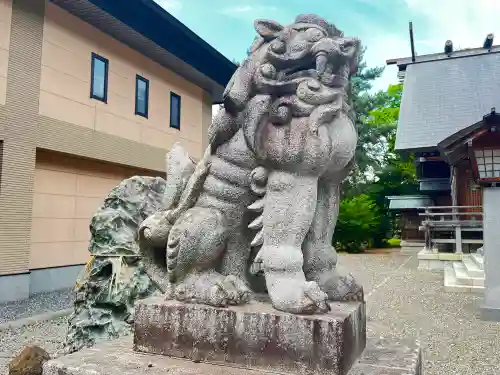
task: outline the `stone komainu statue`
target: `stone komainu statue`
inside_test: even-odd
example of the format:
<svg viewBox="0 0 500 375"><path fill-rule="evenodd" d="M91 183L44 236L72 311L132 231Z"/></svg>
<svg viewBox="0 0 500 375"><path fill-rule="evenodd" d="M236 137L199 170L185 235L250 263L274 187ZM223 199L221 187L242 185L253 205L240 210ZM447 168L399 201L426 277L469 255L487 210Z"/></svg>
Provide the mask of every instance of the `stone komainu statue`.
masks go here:
<svg viewBox="0 0 500 375"><path fill-rule="evenodd" d="M93 256L76 288L75 313L70 317L66 348L70 352L91 345L97 340L120 336L130 331L134 300L163 292L167 298L219 306L246 303L253 293L268 293L275 309L295 313L320 313L329 309L328 300L363 299L363 290L350 275L339 275L336 268L337 257L331 243L339 206L339 185L348 173L353 160L357 139L346 92L350 74L356 71L360 41L346 37L332 25L315 15L300 15L293 24L284 27L273 21L259 20L254 23L258 35L250 49L251 53L234 74L225 91L223 108L214 119L209 131L209 146L200 162L194 163L181 146L175 145L167 156L167 179L136 177L124 181L112 191L92 220L90 251Z"/></svg>
<svg viewBox="0 0 500 375"><path fill-rule="evenodd" d="M327 300L362 298L362 290L350 275L341 277L336 272L337 257L331 245L339 203L339 185L348 172L355 153L357 138L346 93L350 75L356 70L360 45L357 39L344 37L342 32L315 15L301 15L290 25L284 27L273 21L257 20L255 26L258 36L250 49L251 53L234 74L225 91L223 108L214 119L209 132L209 147L196 167L178 145L169 155L164 209L142 222L139 232L141 247L147 259L146 268L151 278L170 299L221 306L244 303L250 298L251 291L267 292L275 309L295 313L318 313L328 310ZM163 263L155 261L157 253L165 253Z"/></svg>

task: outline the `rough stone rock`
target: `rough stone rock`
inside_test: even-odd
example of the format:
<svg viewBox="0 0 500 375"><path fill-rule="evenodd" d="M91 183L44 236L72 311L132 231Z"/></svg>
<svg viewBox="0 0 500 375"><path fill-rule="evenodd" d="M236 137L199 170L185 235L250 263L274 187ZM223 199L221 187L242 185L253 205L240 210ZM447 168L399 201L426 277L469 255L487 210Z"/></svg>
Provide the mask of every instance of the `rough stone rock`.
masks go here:
<svg viewBox="0 0 500 375"><path fill-rule="evenodd" d="M134 311L134 301L154 295L157 288L145 272L136 241L137 229L142 221L162 207L165 180L158 177L144 177L136 176L123 181L109 193L102 206L93 217L90 224L91 237L89 248L91 258L76 283L74 311L70 317L65 347L65 352L73 352L92 345L99 340L114 338L130 334Z"/></svg>
<svg viewBox="0 0 500 375"><path fill-rule="evenodd" d="M11 360L8 366L9 368L9 375L41 375L42 373L43 364L50 359L50 356L44 349L37 346L27 346L15 357Z"/></svg>
<svg viewBox="0 0 500 375"><path fill-rule="evenodd" d="M345 375L361 354L366 345L366 319L364 302L330 303L331 311L325 314L313 315L300 315L281 312L273 309L271 303L253 301L247 305L222 308L164 300L160 298L148 298L137 303L136 310L134 336L134 349L139 352L164 355L204 362L226 363L260 370L313 375L318 374Z"/></svg>

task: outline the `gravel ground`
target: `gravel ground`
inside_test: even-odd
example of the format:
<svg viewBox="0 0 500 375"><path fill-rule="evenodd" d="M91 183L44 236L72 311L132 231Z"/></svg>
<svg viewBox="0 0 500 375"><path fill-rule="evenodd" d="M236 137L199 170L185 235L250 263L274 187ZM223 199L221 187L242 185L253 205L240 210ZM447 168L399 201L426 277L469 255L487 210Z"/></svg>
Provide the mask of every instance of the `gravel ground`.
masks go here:
<svg viewBox="0 0 500 375"><path fill-rule="evenodd" d="M37 345L43 348L53 356L57 356L62 350L65 335L67 327L67 317L63 317L55 320L43 322L15 329L0 331L0 375L8 375L8 370L7 365L11 358L23 349L27 345Z"/></svg>
<svg viewBox="0 0 500 375"><path fill-rule="evenodd" d="M36 315L51 311L63 310L72 307L73 301L73 288L52 292L34 294L27 299L13 302L4 303L0 303L0 324L6 322Z"/></svg>
<svg viewBox="0 0 500 375"><path fill-rule="evenodd" d="M480 297L472 295L453 293L444 293L442 274L416 270L416 257L394 253L385 255L340 255L340 267L350 270L364 284L367 301L368 319L367 327L369 336L392 338L414 337L420 339L424 355L424 374L429 375L491 375L500 374L500 324L479 321L477 308L480 302ZM7 374L6 365L11 357L27 344L38 344L54 356L61 349L66 331L66 317L17 329L0 332L0 374Z"/></svg>
<svg viewBox="0 0 500 375"><path fill-rule="evenodd" d="M369 336L392 338L414 337L420 339L424 357L424 375L491 375L500 374L500 323L483 322L479 319L478 308L482 298L476 295L443 292L443 274L416 270L417 264L416 256L412 257L396 253L391 255L351 255L341 256L340 263L347 268L362 282L365 287L367 298L367 330Z"/></svg>

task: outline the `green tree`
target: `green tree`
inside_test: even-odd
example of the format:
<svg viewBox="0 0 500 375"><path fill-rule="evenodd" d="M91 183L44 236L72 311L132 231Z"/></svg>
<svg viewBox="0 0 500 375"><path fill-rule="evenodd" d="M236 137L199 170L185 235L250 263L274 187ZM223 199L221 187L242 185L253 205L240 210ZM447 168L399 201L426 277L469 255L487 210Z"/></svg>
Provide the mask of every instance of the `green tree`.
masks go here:
<svg viewBox="0 0 500 375"><path fill-rule="evenodd" d="M379 218L375 230L371 231L370 245L380 247L385 246L387 238L392 236L395 228L396 218L394 213L388 210L388 201L386 196L414 194L418 192L415 164L412 155L401 155L395 151L395 141L402 91L402 85L391 85L386 91L373 94L368 92L361 95L363 107L359 107L364 111L371 108L367 113L363 112L358 115L358 131L360 132L358 144L358 163L357 168L349 178L347 182L347 188L344 194L344 200L349 201L357 197L366 197L373 203L370 207ZM340 227L335 233L335 238L342 235L345 230ZM341 226L347 227L345 214ZM356 222L350 226L360 226ZM372 222L366 214L365 219ZM361 159L359 154L366 157ZM368 177L368 171L372 172ZM367 155L363 155L366 151Z"/></svg>
<svg viewBox="0 0 500 375"><path fill-rule="evenodd" d="M401 154L395 151L395 139L401 101L402 85L391 85L385 93L385 103L369 113L368 123L369 127L379 129L382 153L379 158L381 167L375 171L373 180L363 186L363 191L374 201L382 215L379 228L373 240L374 246L384 246L387 238L393 235L396 224L395 213L388 210L388 203L387 196L398 195L408 195L418 193L418 183L416 177L416 168L413 156Z"/></svg>
<svg viewBox="0 0 500 375"><path fill-rule="evenodd" d="M359 252L365 247L370 247L377 232L380 226L381 216L377 204L367 195L361 195L341 200L339 216L335 230L334 245L337 249L352 252Z"/></svg>
<svg viewBox="0 0 500 375"><path fill-rule="evenodd" d="M354 195L360 192L355 187L368 181L374 171L380 167L381 163L380 157L383 153L381 146L381 140L387 135L389 131L386 127L380 126L375 126L371 121L371 114L374 110L383 106L388 102L387 93L382 91L372 92L374 81L381 76L384 70L383 67L368 68L364 58L366 48L363 48L359 58L358 67L358 72L351 77L351 82L349 92L349 98L356 116L356 120L355 124L358 134L358 142L356 152L356 164L345 183L343 191L348 195Z"/></svg>

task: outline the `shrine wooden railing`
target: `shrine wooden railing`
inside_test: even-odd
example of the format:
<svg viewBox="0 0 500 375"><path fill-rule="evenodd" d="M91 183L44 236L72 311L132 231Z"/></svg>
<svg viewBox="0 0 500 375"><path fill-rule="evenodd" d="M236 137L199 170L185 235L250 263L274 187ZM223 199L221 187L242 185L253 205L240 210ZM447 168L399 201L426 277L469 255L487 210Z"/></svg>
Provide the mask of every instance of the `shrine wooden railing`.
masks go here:
<svg viewBox="0 0 500 375"><path fill-rule="evenodd" d="M421 208L425 211L418 214L423 217L422 224L419 229L424 231L425 237L425 247L430 250L433 249L435 244L455 244L454 251L458 253L463 253L463 244L482 244L484 240L476 238L463 238L463 232L483 232L483 227L482 216L483 214L481 206L434 206ZM440 238L436 233L446 233L446 232L454 234L454 238Z"/></svg>

